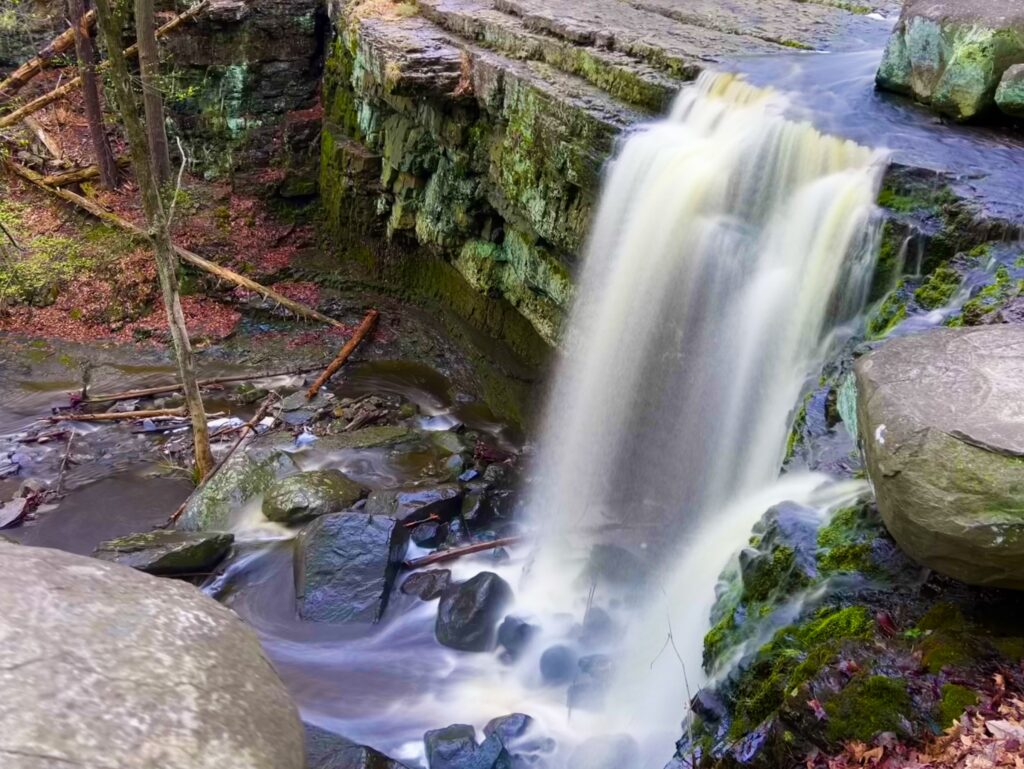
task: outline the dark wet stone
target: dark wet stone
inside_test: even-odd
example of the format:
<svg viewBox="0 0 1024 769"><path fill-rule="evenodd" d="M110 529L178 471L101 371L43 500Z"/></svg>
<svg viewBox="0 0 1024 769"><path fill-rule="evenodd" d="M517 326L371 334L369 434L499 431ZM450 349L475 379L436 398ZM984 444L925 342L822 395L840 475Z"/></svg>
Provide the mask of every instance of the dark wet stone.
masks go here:
<svg viewBox="0 0 1024 769"><path fill-rule="evenodd" d="M450 582L451 574L450 570L431 570L413 573L401 585L400 589L403 594L416 596L422 600L433 600L440 597Z"/></svg>
<svg viewBox="0 0 1024 769"><path fill-rule="evenodd" d="M444 541L445 548L452 548L467 544L471 539L467 530L467 525L461 520L457 518L450 521L447 528L447 534Z"/></svg>
<svg viewBox="0 0 1024 769"><path fill-rule="evenodd" d="M539 630L539 628L513 616L509 616L504 619L497 632L497 643L506 649L511 661L516 661Z"/></svg>
<svg viewBox="0 0 1024 769"><path fill-rule="evenodd" d="M547 683L554 684L563 684L569 682L575 677L578 663L578 656L572 649L563 645L556 645L547 649L542 653L539 664L542 676Z"/></svg>
<svg viewBox="0 0 1024 769"><path fill-rule="evenodd" d="M639 761L639 749L635 740L627 735L611 735L607 736L591 738L576 748L570 756L568 763L568 769L623 769L637 765Z"/></svg>
<svg viewBox="0 0 1024 769"><path fill-rule="evenodd" d="M435 515L444 520L448 519L458 514L462 498L462 488L456 484L442 484L434 486L415 486L374 492L367 499L366 512L377 515L385 515L403 521L425 519Z"/></svg>
<svg viewBox="0 0 1024 769"><path fill-rule="evenodd" d="M405 765L400 763L369 747L360 745L346 738L310 724L305 724L307 769L408 769Z"/></svg>
<svg viewBox="0 0 1024 769"><path fill-rule="evenodd" d="M300 617L305 620L321 622L377 621L383 613L406 549L408 533L401 523L391 518L350 512L321 516L303 529L296 541L296 591Z"/></svg>
<svg viewBox="0 0 1024 769"><path fill-rule="evenodd" d="M691 710L707 723L717 723L728 716L728 710L725 704L711 688L701 688L691 701Z"/></svg>
<svg viewBox="0 0 1024 769"><path fill-rule="evenodd" d="M209 572L227 555L235 538L231 533L190 532L171 530L158 530L152 532L136 534L101 543L94 552L94 557L128 566L151 574L168 576Z"/></svg>
<svg viewBox="0 0 1024 769"><path fill-rule="evenodd" d="M513 598L512 588L497 575L489 572L484 572L463 583L450 585L442 594L435 629L438 641L443 645L463 651L487 651L494 648L497 624L501 615Z"/></svg>
<svg viewBox="0 0 1024 769"><path fill-rule="evenodd" d="M282 421L289 425L300 425L308 423L317 417L319 413L331 407L333 403L334 397L322 390L311 400L307 400L305 390L300 390L282 400L280 405Z"/></svg>
<svg viewBox="0 0 1024 769"><path fill-rule="evenodd" d="M597 645L606 644L614 641L621 636L621 630L606 611L598 607L591 607L585 616L581 631L580 640L586 645Z"/></svg>
<svg viewBox="0 0 1024 769"><path fill-rule="evenodd" d="M289 524L305 522L318 516L347 510L366 494L368 490L335 469L303 472L276 482L268 489L263 499L262 508L264 516L270 520Z"/></svg>
<svg viewBox="0 0 1024 769"><path fill-rule="evenodd" d="M436 548L447 538L448 532L448 524L437 522L425 522L412 529L411 537L413 542L419 547L428 548Z"/></svg>
<svg viewBox="0 0 1024 769"><path fill-rule="evenodd" d="M504 745L510 746L525 735L533 723L533 719L528 715L521 713L515 713L493 719L484 726L484 736L489 737L496 734Z"/></svg>
<svg viewBox="0 0 1024 769"><path fill-rule="evenodd" d="M424 737L429 769L512 769L512 758L497 735L489 735L482 744L477 745L475 739L475 729L468 725L453 725L446 728L427 732Z"/></svg>

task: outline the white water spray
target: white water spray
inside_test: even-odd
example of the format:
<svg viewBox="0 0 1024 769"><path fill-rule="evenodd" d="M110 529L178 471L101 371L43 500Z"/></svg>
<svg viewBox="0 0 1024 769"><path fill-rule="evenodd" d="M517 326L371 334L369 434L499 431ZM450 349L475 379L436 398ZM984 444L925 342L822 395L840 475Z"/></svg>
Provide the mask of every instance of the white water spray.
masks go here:
<svg viewBox="0 0 1024 769"><path fill-rule="evenodd" d="M578 622L595 606L629 618L626 640L617 647L618 676L608 701L614 711L607 719L576 715L576 729L625 731L654 747L637 765L667 760L686 710L687 689L701 682L700 650L717 575L767 507L786 498L828 506L861 489L832 489L833 499L821 499L822 476L777 479L800 391L821 366L833 328L856 317L866 300L875 247L874 203L884 164L882 155L783 118L784 99L727 75L707 74L680 96L670 118L632 134L611 166L593 232L542 439L529 505L539 532L538 549L520 588L517 610L539 619L570 615ZM527 679L536 679L537 649L523 663ZM643 571L646 588L632 582Z"/></svg>

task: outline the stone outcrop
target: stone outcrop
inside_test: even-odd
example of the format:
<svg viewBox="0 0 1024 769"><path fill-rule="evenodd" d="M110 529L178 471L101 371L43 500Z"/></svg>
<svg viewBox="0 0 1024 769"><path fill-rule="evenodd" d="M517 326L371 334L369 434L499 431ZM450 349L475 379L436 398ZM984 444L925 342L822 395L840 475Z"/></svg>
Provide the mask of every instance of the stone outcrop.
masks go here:
<svg viewBox="0 0 1024 769"><path fill-rule="evenodd" d="M892 536L913 559L941 573L971 584L1024 589L1024 434L1018 409L1024 392L1019 373L1024 362L1024 328L1012 324L965 329L942 329L894 340L857 362L858 426L880 512Z"/></svg>
<svg viewBox="0 0 1024 769"><path fill-rule="evenodd" d="M996 110L997 102L1009 114L1013 115L1014 93L1021 94L1013 86L1018 80L1011 79L1004 87L999 86L1010 67L1024 62L1024 7L1016 0L906 0L902 14L888 44L876 79L880 87L910 96L957 120L968 120ZM999 89L1004 95L997 100Z"/></svg>
<svg viewBox="0 0 1024 769"><path fill-rule="evenodd" d="M294 704L263 653L256 635L237 616L185 583L157 579L118 565L57 551L0 543L0 564L6 588L0 592L0 635L4 640L4 663L0 670L0 718L5 726L0 741L0 764L7 769L35 769L57 766L182 769L304 769L303 730Z"/></svg>
<svg viewBox="0 0 1024 769"><path fill-rule="evenodd" d="M827 4L742 0L726 8L709 0L684 5L666 0L590 0L422 0L417 3L364 3L336 0L331 9L335 33L325 66L321 185L324 220L346 268L417 295L438 299L491 334L505 340L524 358L534 358L556 340L573 292L571 276L597 199L602 165L626 128L663 111L679 87L709 64L732 56L823 47L839 29L869 22L861 16Z"/></svg>

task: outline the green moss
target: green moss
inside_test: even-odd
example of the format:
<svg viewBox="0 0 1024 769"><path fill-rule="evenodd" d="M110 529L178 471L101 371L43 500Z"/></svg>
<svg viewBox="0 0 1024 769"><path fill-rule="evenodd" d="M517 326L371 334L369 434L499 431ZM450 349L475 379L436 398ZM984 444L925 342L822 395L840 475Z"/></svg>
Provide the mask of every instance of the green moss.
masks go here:
<svg viewBox="0 0 1024 769"><path fill-rule="evenodd" d="M703 662L706 669L711 669L718 660L724 650L731 646L737 628L735 618L735 609L733 609L707 632L704 638Z"/></svg>
<svg viewBox="0 0 1024 769"><path fill-rule="evenodd" d="M878 301L894 288L904 266L902 262L903 252L903 234L899 233L891 221L886 221L883 225L880 238L879 253L869 295L869 302Z"/></svg>
<svg viewBox="0 0 1024 769"><path fill-rule="evenodd" d="M76 276L89 271L95 266L96 260L91 251L86 251L77 239L43 234L24 243L25 250L13 258L0 263L0 302L25 302L37 304L47 304L53 301L60 289Z"/></svg>
<svg viewBox="0 0 1024 769"><path fill-rule="evenodd" d="M828 716L827 735L835 742L851 740L869 741L882 732L905 732L903 724L912 714L910 697L905 682L897 678L882 676L862 676L852 680L842 691L825 703L825 709Z"/></svg>
<svg viewBox="0 0 1024 769"><path fill-rule="evenodd" d="M805 397L803 402L794 420L793 426L787 439L785 461L789 461L795 454L797 448L803 441L804 437L803 433L806 425L807 415L807 407L813 394L808 393Z"/></svg>
<svg viewBox="0 0 1024 769"><path fill-rule="evenodd" d="M1010 300L1021 293L1021 286L1019 282L1013 280L1006 266L1000 266L995 273L994 280L963 305L960 315L949 319L945 325L952 327L981 325L993 313L997 311Z"/></svg>
<svg viewBox="0 0 1024 769"><path fill-rule="evenodd" d="M870 573L876 570L872 557L872 546L868 543L859 543L861 544L841 545L833 548L819 558L818 564L820 570L823 574L839 572L853 572Z"/></svg>
<svg viewBox="0 0 1024 769"><path fill-rule="evenodd" d="M951 684L942 685L938 718L940 728L944 729L950 726L953 722L958 721L965 711L978 703L979 699L978 693L961 685Z"/></svg>
<svg viewBox="0 0 1024 769"><path fill-rule="evenodd" d="M893 291L887 297L869 321L867 331L870 339L879 339L885 337L907 317L907 309L904 291L905 282L901 280Z"/></svg>
<svg viewBox="0 0 1024 769"><path fill-rule="evenodd" d="M939 603L932 607L917 624L920 629L926 631L944 630L955 631L962 631L968 629L967 621L958 607L950 603Z"/></svg>
<svg viewBox="0 0 1024 769"><path fill-rule="evenodd" d="M961 276L956 270L949 266L948 262L944 262L935 270L924 284L915 291L914 297L918 304L925 309L930 310L945 306L953 296L961 284Z"/></svg>
<svg viewBox="0 0 1024 769"><path fill-rule="evenodd" d="M754 561L744 574L744 593L743 598L745 603L766 601L771 597L780 593L788 593L806 585L809 581L805 574L796 568L796 553L791 547L780 546L773 549L770 554L763 554Z"/></svg>

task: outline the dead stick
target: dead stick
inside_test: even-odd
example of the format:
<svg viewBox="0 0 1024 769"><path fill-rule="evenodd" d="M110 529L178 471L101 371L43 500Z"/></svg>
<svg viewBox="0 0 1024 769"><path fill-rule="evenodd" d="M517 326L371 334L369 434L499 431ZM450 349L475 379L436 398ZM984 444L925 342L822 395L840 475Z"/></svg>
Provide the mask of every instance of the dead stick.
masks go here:
<svg viewBox="0 0 1024 769"><path fill-rule="evenodd" d="M123 412L92 414L61 414L48 417L51 422L68 421L80 421L84 422L105 421L140 420L148 418L171 416L187 416L187 410L183 407L168 409L146 410L131 412Z"/></svg>
<svg viewBox="0 0 1024 769"><path fill-rule="evenodd" d="M379 318L378 310L371 309L353 335L346 343L335 358L307 391L307 400L311 400L330 379L345 363L363 340L374 328Z"/></svg>
<svg viewBox="0 0 1024 769"><path fill-rule="evenodd" d="M131 399L182 391L183 387L179 382L169 384L111 394L91 395L84 399L83 403L100 403ZM305 374L320 370L320 366L273 373L256 373L214 378L199 381L198 385L202 388L225 384L275 378L283 376L293 376Z"/></svg>
<svg viewBox="0 0 1024 769"><path fill-rule="evenodd" d="M343 324L303 304L296 302L273 290L178 246L174 246L175 252L179 258L219 278L243 287L277 303L297 315L342 328ZM86 211L99 219L128 232L141 240L148 242L148 237L143 229L107 210L95 202L68 190L49 186L42 182L43 177L36 172L15 162L8 158L6 164L13 172L42 189Z"/></svg>
<svg viewBox="0 0 1024 769"><path fill-rule="evenodd" d="M42 177L41 182L47 186L54 187L67 186L100 177L100 171L99 166L94 164L85 167L72 169L65 171L52 174ZM130 161L126 158L118 158L117 165L121 167L127 166Z"/></svg>
<svg viewBox="0 0 1024 769"><path fill-rule="evenodd" d="M63 156L63 151L58 141L53 137L49 133L38 121L31 117L26 117L24 121L25 125L45 148L54 159L59 161Z"/></svg>
<svg viewBox="0 0 1024 769"><path fill-rule="evenodd" d="M262 420L273 403L277 400L276 395L270 394L263 402L255 414L241 429L241 433L236 441L225 455L214 467L212 471L206 476L193 492L170 517L164 528L174 526L184 512L192 496L200 491L216 475L232 456L247 436L248 432L255 432L256 425Z"/></svg>
<svg viewBox="0 0 1024 769"><path fill-rule="evenodd" d="M79 76L74 78L67 83L27 103L18 109L0 118L0 128L7 127L23 120L26 116L34 113L69 94L81 85L83 79ZM157 29L155 34L158 38L167 34L196 16L209 4L209 0L204 0L197 5ZM138 46L134 44L123 51L126 57L132 57L138 54ZM97 72L102 71L108 65L104 61L96 68Z"/></svg>
<svg viewBox="0 0 1024 769"><path fill-rule="evenodd" d="M439 552L410 561L406 561L403 565L408 569L417 569L427 566L456 559L463 556L486 551L501 547L514 545L523 541L524 537L509 537L501 539L465 546Z"/></svg>
<svg viewBox="0 0 1024 769"><path fill-rule="evenodd" d="M69 431L65 452L60 465L55 488L55 496L58 497L62 496L63 492L64 478L68 462L70 458L72 445L75 434L73 429Z"/></svg>
<svg viewBox="0 0 1024 769"><path fill-rule="evenodd" d="M34 57L20 66L7 78L0 83L0 99L6 100L38 74L46 65L53 58L73 46L75 41L74 28L68 28L53 40ZM81 19L83 26L87 29L95 22L96 14L94 10L90 10Z"/></svg>
<svg viewBox="0 0 1024 769"><path fill-rule="evenodd" d="M414 528L424 523L439 521L441 520L439 516L435 514L433 514L428 517L424 519L407 522L403 524L405 528Z"/></svg>

